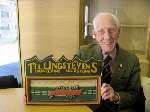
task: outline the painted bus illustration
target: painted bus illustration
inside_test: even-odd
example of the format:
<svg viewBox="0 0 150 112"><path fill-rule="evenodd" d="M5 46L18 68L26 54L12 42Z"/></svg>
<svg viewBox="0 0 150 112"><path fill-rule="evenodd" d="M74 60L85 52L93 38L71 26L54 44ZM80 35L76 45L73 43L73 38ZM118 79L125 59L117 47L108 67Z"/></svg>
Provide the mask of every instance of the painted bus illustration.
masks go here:
<svg viewBox="0 0 150 112"><path fill-rule="evenodd" d="M73 86L66 86L50 87L41 87L43 88L35 87L31 87L31 96L32 101L37 101L35 100L44 101L57 101L61 100L66 101L83 100L83 101L88 99L91 100L96 99L96 88L94 87L80 87L77 85Z"/></svg>
<svg viewBox="0 0 150 112"><path fill-rule="evenodd" d="M54 90L50 90L48 91L48 95L50 99L56 96L64 96L68 99L71 99L78 96L82 95L82 89L80 89L78 85L77 86L73 86L69 87L65 86L60 86Z"/></svg>

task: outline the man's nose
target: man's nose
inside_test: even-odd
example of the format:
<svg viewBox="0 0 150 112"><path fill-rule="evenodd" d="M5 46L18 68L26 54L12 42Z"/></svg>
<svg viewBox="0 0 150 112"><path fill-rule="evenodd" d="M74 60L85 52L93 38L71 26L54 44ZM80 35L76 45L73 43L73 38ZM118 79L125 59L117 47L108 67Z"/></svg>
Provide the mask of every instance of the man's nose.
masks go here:
<svg viewBox="0 0 150 112"><path fill-rule="evenodd" d="M107 29L105 32L105 39L110 39L111 35L109 31Z"/></svg>

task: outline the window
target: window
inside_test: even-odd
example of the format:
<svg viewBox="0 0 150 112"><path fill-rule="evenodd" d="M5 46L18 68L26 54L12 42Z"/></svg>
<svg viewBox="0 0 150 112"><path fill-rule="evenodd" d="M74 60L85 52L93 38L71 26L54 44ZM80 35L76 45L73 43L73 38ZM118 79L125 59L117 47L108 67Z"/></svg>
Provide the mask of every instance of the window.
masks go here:
<svg viewBox="0 0 150 112"><path fill-rule="evenodd" d="M1 0L0 3L0 76L14 75L15 78L17 78L19 83L20 83L19 70L19 57L18 40L18 32L17 25L18 27L17 20L17 12L16 7L17 1L15 0Z"/></svg>

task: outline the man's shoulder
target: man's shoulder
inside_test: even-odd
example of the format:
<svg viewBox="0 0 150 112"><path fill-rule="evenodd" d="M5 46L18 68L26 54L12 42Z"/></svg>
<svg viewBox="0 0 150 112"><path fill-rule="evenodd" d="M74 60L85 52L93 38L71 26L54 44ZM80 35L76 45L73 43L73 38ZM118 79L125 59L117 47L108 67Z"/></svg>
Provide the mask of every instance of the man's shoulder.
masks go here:
<svg viewBox="0 0 150 112"><path fill-rule="evenodd" d="M82 59L84 60L91 59L89 58L94 57L96 59L100 59L100 46L99 45L95 43L90 43L92 44L88 44L86 45L80 46L80 48L76 54L77 55Z"/></svg>
<svg viewBox="0 0 150 112"><path fill-rule="evenodd" d="M92 43L90 44L80 46L80 49L83 50L94 50L100 46L96 43Z"/></svg>
<svg viewBox="0 0 150 112"><path fill-rule="evenodd" d="M138 57L133 53L129 51L122 48L120 48L120 53L124 59L131 61L137 61L138 59Z"/></svg>

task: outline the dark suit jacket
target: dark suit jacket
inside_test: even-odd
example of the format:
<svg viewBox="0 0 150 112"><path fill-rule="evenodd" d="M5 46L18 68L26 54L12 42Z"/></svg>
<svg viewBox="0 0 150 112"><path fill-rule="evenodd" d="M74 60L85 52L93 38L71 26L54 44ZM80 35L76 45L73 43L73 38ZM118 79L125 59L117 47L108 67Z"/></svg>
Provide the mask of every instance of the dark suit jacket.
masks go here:
<svg viewBox="0 0 150 112"><path fill-rule="evenodd" d="M140 76L140 66L138 58L135 55L128 52L118 47L117 55L114 63L112 66L112 78L111 83L110 83L114 90L118 92L120 96L120 100L119 107L121 109L126 108L130 108L134 104L136 100L137 92L139 89L141 85ZM86 60L92 57L93 57L99 60L102 60L102 55L100 46L96 43L92 43L92 44L85 45L80 47L79 52L78 50L77 54L81 59Z"/></svg>

